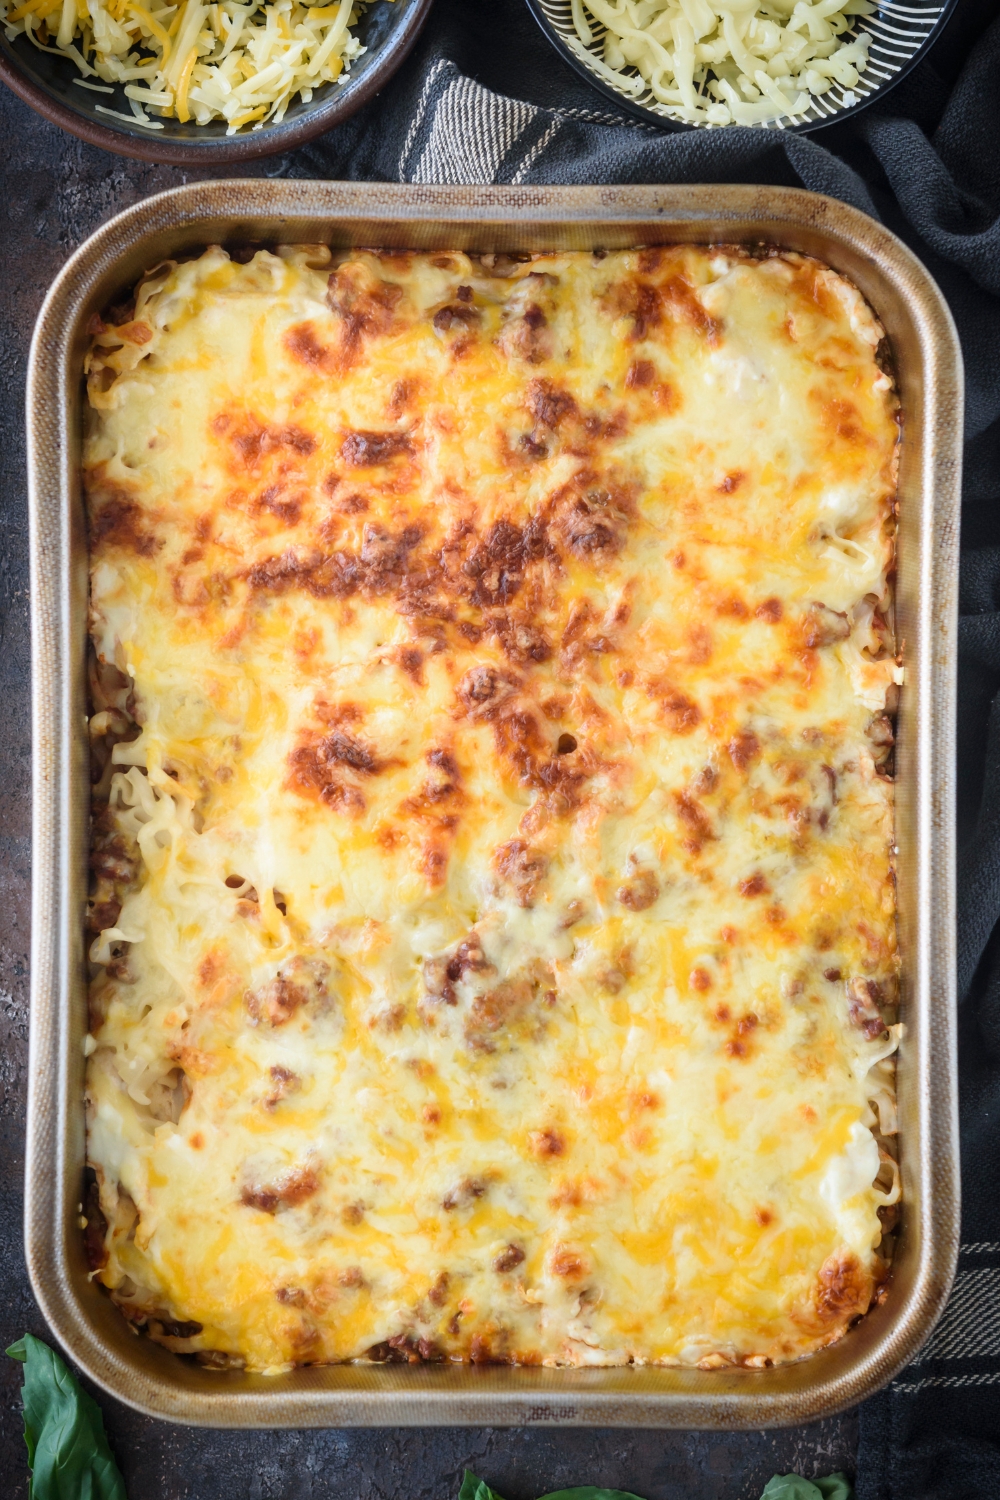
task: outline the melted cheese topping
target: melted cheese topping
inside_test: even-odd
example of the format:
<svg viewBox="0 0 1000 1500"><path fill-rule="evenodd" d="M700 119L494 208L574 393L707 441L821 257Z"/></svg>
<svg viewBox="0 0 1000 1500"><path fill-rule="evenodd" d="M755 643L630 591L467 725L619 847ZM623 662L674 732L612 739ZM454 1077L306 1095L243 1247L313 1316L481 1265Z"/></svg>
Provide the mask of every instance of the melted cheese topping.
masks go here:
<svg viewBox="0 0 1000 1500"><path fill-rule="evenodd" d="M94 973L88 1090L89 1150L101 1190L87 1229L95 1266L129 1316L172 1347L262 1370L360 1357L486 1359L555 1364L762 1364L794 1358L838 1338L886 1279L879 1208L895 1202L890 1154L896 965L886 690L901 678L886 624L897 435L894 394L874 355L882 332L853 286L805 256L693 247L524 257L351 253L296 246L237 265L221 248L157 270L93 341L85 467L91 534L95 707Z"/></svg>

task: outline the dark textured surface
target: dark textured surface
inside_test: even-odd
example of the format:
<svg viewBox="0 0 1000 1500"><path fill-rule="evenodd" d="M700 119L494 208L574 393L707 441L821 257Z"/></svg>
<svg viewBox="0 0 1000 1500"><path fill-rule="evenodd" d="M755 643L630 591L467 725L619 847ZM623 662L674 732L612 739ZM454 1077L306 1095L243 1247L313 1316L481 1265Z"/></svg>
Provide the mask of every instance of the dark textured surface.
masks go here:
<svg viewBox="0 0 1000 1500"><path fill-rule="evenodd" d="M453 1500L466 1464L490 1479L509 1500L526 1500L545 1491L582 1482L621 1486L654 1500L753 1500L775 1470L814 1473L853 1465L857 1427L853 1415L785 1433L738 1435L472 1429L238 1433L191 1430L142 1418L115 1402L101 1398L109 1434L133 1500L425 1500ZM191 179L182 170L144 166L106 155L58 132L5 91L0 92L0 142L4 142L4 220L0 296L2 300L0 442L3 541L0 545L0 682L4 711L0 724L0 1158L3 1172L0 1201L0 1348L25 1331L48 1335L27 1283L22 1250L23 1121L27 1074L27 995L30 901L30 775L28 577L23 419L24 375L32 325L49 283L74 248L113 213L150 194ZM0 1439L0 1495L22 1498L28 1491L20 1418L19 1367L0 1359L3 1399ZM243 175L264 175L277 164L262 162Z"/></svg>

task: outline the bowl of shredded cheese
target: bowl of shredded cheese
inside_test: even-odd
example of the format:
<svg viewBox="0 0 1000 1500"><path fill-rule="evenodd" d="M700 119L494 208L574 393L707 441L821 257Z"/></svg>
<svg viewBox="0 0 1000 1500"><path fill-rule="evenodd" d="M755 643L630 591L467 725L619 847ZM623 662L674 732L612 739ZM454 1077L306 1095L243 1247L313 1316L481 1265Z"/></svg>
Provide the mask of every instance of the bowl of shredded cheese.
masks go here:
<svg viewBox="0 0 1000 1500"><path fill-rule="evenodd" d="M735 126L811 131L866 106L880 92L898 82L924 55L958 0L712 0L526 0L537 21L567 62L598 90L627 111L665 129Z"/></svg>
<svg viewBox="0 0 1000 1500"><path fill-rule="evenodd" d="M339 0L313 6L306 0L31 0L0 0L4 34L0 49L0 77L39 112L80 137L119 153L156 161L183 163L246 159L289 149L343 121L383 86L408 53L429 11L431 0Z"/></svg>

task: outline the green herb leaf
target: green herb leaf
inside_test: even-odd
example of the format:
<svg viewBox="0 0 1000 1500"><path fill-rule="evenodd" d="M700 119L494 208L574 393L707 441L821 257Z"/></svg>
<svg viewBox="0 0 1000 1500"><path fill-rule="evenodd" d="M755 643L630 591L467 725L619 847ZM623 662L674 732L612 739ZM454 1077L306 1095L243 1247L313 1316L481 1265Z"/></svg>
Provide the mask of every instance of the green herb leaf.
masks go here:
<svg viewBox="0 0 1000 1500"><path fill-rule="evenodd" d="M479 1479L467 1469L464 1472L462 1485L459 1494L459 1500L502 1500L501 1496L487 1485L485 1481Z"/></svg>
<svg viewBox="0 0 1000 1500"><path fill-rule="evenodd" d="M5 1351L25 1365L22 1395L25 1434L31 1478L29 1492L30 1500L126 1500L124 1483L110 1451L104 1431L101 1411L52 1349L28 1333Z"/></svg>
<svg viewBox="0 0 1000 1500"><path fill-rule="evenodd" d="M541 1500L641 1500L632 1493L590 1486L582 1486L558 1491L539 1498ZM500 1495L466 1469L458 1500L503 1500ZM839 1500L835 1495L832 1500Z"/></svg>
<svg viewBox="0 0 1000 1500"><path fill-rule="evenodd" d="M854 1500L854 1490L844 1474L839 1472L823 1478L808 1480L796 1475L777 1475L771 1478L759 1500ZM582 1486L550 1493L539 1500L641 1500L632 1493L590 1486ZM502 1500L498 1493L466 1469L458 1500Z"/></svg>
<svg viewBox="0 0 1000 1500"><path fill-rule="evenodd" d="M584 1486L553 1492L541 1500L640 1500L640 1498L629 1492L590 1486Z"/></svg>
<svg viewBox="0 0 1000 1500"><path fill-rule="evenodd" d="M759 1500L854 1500L854 1491L845 1474L837 1472L826 1477L808 1480L796 1475L776 1475L769 1481Z"/></svg>

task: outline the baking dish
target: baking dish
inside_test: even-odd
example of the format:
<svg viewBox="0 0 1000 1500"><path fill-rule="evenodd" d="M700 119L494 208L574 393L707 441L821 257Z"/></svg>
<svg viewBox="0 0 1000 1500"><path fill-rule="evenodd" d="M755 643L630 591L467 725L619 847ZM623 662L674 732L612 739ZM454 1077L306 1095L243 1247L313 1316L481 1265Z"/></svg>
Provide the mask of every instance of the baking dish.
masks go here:
<svg viewBox="0 0 1000 1500"><path fill-rule="evenodd" d="M207 1426L502 1425L526 1423L756 1428L806 1421L853 1404L892 1377L926 1339L948 1293L958 1245L958 1173L955 1080L953 857L953 725L962 375L956 336L947 308L928 274L897 239L853 208L802 191L757 187L460 188L328 183L231 181L187 186L139 204L109 222L74 255L54 285L40 315L31 355L28 400L34 651L34 857L33 1010L26 1222L27 1258L36 1294L57 1336L85 1371L109 1392L148 1414ZM890 1295L838 1343L798 1363L758 1371L643 1368L571 1370L447 1365L355 1365L303 1368L278 1377L206 1370L135 1336L102 1291L89 1282L78 1223L84 1162L83 1040L86 1029L83 918L87 889L86 544L78 477L82 362L88 318L161 259L211 243L319 241L333 244L492 250L605 247L672 241L770 243L815 254L855 281L880 315L892 347L903 411L896 620L907 667L899 720L897 815L900 941L904 967L899 1092L904 1214Z"/></svg>

